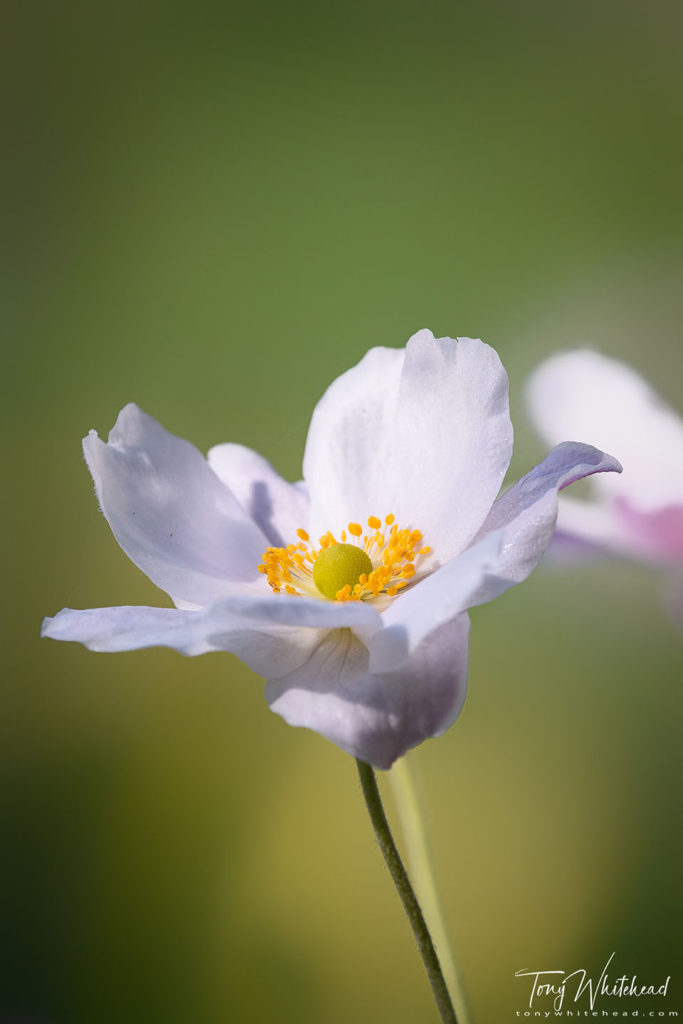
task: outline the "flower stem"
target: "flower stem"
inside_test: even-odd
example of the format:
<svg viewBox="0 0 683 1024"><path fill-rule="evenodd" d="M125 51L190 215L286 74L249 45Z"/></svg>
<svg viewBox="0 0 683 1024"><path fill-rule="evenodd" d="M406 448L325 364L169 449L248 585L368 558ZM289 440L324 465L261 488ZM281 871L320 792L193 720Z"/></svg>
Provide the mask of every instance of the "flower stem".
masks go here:
<svg viewBox="0 0 683 1024"><path fill-rule="evenodd" d="M383 807L374 771L370 765L357 758L357 765L364 796L375 834L385 861L412 928L432 989L443 1024L458 1024L441 968L428 928L395 844Z"/></svg>
<svg viewBox="0 0 683 1024"><path fill-rule="evenodd" d="M411 752L408 752L393 765L388 774L405 844L408 865L420 903L432 934L442 967L443 973L456 1011L459 1024L468 1024L471 1019L463 985L451 947L438 893L434 869L418 792L419 774L416 779L415 764Z"/></svg>

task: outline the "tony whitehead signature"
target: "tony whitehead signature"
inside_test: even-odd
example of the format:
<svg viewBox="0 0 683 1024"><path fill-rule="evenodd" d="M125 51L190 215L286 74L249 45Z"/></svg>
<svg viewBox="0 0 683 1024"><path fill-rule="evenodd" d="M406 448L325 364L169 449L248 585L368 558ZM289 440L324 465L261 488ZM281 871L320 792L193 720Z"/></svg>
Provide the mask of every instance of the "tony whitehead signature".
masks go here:
<svg viewBox="0 0 683 1024"><path fill-rule="evenodd" d="M544 996L553 997L553 1008L557 1011L562 1009L567 994L574 993L572 1000L576 1003L583 994L587 993L590 1009L594 1009L598 995L618 997L638 997L646 995L666 996L670 978L657 987L653 985L639 985L636 974L630 977L624 975L612 981L609 977L607 971L615 955L614 951L610 956L597 981L590 977L585 969L578 969L570 973L560 970L532 970L522 969L515 972L516 977L531 978L531 989L528 1007L533 1008L534 998ZM574 982L568 986L567 982Z"/></svg>

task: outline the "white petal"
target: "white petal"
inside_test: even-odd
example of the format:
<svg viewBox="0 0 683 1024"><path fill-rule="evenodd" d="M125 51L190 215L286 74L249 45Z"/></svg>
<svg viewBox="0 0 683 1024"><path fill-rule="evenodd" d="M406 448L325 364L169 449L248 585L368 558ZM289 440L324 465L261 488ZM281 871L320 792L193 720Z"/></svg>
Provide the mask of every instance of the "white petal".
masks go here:
<svg viewBox="0 0 683 1024"><path fill-rule="evenodd" d="M328 631L347 632L353 628L372 631L380 626L379 616L370 606L353 603L342 604L280 596L269 596L264 598L236 597L225 599L202 611L186 611L168 608L126 607L81 610L65 609L43 622L42 635L50 638L80 642L93 651L114 652L157 646L170 647L187 655L196 655L212 651L228 651L237 655L258 674L274 678L289 673L302 664L319 645Z"/></svg>
<svg viewBox="0 0 683 1024"><path fill-rule="evenodd" d="M64 608L53 617L46 618L42 623L41 636L56 640L75 641L96 652L119 652L155 646L170 647L188 655L197 655L217 649L207 640L205 611L189 612L175 609L139 606L124 606L87 609Z"/></svg>
<svg viewBox="0 0 683 1024"><path fill-rule="evenodd" d="M556 446L545 459L508 490L495 504L480 533L480 543L486 543L492 537L499 536L502 540L498 558L488 571L485 579L470 606L491 600L513 585L525 579L538 563L553 537L557 515L559 490L583 478L597 473L620 472L621 467L617 460L586 444L565 442Z"/></svg>
<svg viewBox="0 0 683 1024"><path fill-rule="evenodd" d="M480 528L501 487L512 453L513 434L509 413L507 376L496 352L478 339L435 339L429 331L422 331L408 342L401 380L394 445L396 460L394 471L402 486L395 511L399 522L420 529L436 560L443 564L464 549Z"/></svg>
<svg viewBox="0 0 683 1024"><path fill-rule="evenodd" d="M226 443L212 447L207 454L209 465L240 502L242 506L267 538L270 545L282 546L295 541L297 528L307 529L309 524L309 499L304 483L291 484L278 475L267 460L249 448L237 444Z"/></svg>
<svg viewBox="0 0 683 1024"><path fill-rule="evenodd" d="M441 626L453 620L472 604L473 597L480 589L488 571L496 564L502 543L500 535L494 534L460 555L395 598L382 613L383 629L365 639L370 655L370 667L373 672L390 672L405 664L424 640Z"/></svg>
<svg viewBox="0 0 683 1024"><path fill-rule="evenodd" d="M397 597L382 615L384 629L366 638L372 671L385 671L399 664L438 627L467 609L490 600L527 576L536 565L552 538L557 510L557 490L586 475L619 468L616 461L589 446L564 443L554 449L545 460L497 501L473 545L460 555Z"/></svg>
<svg viewBox="0 0 683 1024"><path fill-rule="evenodd" d="M384 506L393 499L392 493L384 494L386 466L393 464L392 448L396 406L404 351L385 348L374 348L369 351L359 363L336 379L328 388L314 410L307 438L303 468L311 499L311 534L316 537L328 530L339 531L351 520L365 524L368 515L386 515L391 509Z"/></svg>
<svg viewBox="0 0 683 1024"><path fill-rule="evenodd" d="M123 409L105 445L93 430L84 441L85 458L92 474L101 508L116 538L126 553L159 587L183 601L205 605L230 592L234 583L258 580L257 568L267 542L264 536L193 445L170 434L163 427L132 404Z"/></svg>
<svg viewBox="0 0 683 1024"><path fill-rule="evenodd" d="M621 478L603 478L595 482L601 493L625 496L631 505L644 511L683 503L683 419L664 403L643 377L626 364L588 349L557 354L540 365L529 380L527 397L531 417L542 436L552 444L567 438L588 442L615 454L623 464L624 472Z"/></svg>
<svg viewBox="0 0 683 1024"><path fill-rule="evenodd" d="M350 519L365 524L368 516L394 513L400 526L420 529L436 560L444 562L463 549L481 525L498 492L510 460L512 439L507 393L507 378L496 353L479 340L436 338L426 329L411 337L405 352L375 348L355 367L332 384L313 413L303 470L311 495L313 532L342 529Z"/></svg>
<svg viewBox="0 0 683 1024"><path fill-rule="evenodd" d="M465 700L468 659L468 616L462 615L435 632L414 653L410 661L396 672L369 674L367 651L350 633L330 633L303 666L288 676L267 684L266 695L271 707L291 725L304 726L318 732L352 755L378 768L386 769L411 747L448 729L459 713Z"/></svg>

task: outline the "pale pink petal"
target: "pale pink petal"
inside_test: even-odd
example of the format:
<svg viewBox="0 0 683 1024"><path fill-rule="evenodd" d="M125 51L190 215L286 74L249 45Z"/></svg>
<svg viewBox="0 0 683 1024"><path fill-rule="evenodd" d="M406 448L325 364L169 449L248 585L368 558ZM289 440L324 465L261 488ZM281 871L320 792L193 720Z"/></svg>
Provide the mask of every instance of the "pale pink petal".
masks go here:
<svg viewBox="0 0 683 1024"><path fill-rule="evenodd" d="M85 458L92 474L101 508L119 544L133 561L157 585L180 600L200 605L208 604L234 590L234 584L260 580L257 570L267 539L193 445L167 432L161 425L132 404L122 410L106 444L92 431L84 441Z"/></svg>
<svg viewBox="0 0 683 1024"><path fill-rule="evenodd" d="M610 500L580 501L563 496L560 501L553 552L564 558L564 549L568 549L568 555L606 553L659 564L680 563L683 559L683 505L668 506L646 512L631 504L625 497L615 497Z"/></svg>
<svg viewBox="0 0 683 1024"><path fill-rule="evenodd" d="M683 504L683 419L660 398L643 377L627 364L587 349L560 353L543 362L530 377L527 394L530 415L542 437L551 445L567 438L593 444L619 458L624 470L622 477L604 477L596 479L595 486L601 495L624 497L632 507L644 512L667 506Z"/></svg>
<svg viewBox="0 0 683 1024"><path fill-rule="evenodd" d="M673 562L683 562L683 504L665 506L648 512L644 512L624 498L616 498L612 504L613 513L616 521L616 533L627 534L630 553L652 561ZM625 544L621 543L620 548L625 549Z"/></svg>
<svg viewBox="0 0 683 1024"><path fill-rule="evenodd" d="M378 768L386 769L411 747L430 737L439 735L452 724L462 708L466 693L469 621L466 615L461 615L446 626L436 630L401 669L389 673L369 674L367 649L350 633L330 633L301 668L284 677L267 683L266 696L270 706L290 724L315 730L352 755Z"/></svg>

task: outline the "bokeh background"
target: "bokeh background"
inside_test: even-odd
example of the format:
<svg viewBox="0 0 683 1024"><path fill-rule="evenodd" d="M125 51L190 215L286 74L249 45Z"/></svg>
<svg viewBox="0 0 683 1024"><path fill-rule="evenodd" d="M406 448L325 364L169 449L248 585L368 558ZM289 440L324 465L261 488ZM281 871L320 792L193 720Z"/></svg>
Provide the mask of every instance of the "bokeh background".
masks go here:
<svg viewBox="0 0 683 1024"><path fill-rule="evenodd" d="M370 832L351 759L315 734L290 728L267 710L260 681L229 655L187 659L163 649L107 657L37 639L41 617L62 607L165 602L116 546L98 510L79 441L91 426L104 435L130 399L203 449L223 440L236 440L262 451L286 477L298 479L310 411L326 385L374 344L400 346L423 325L440 334L482 336L498 349L509 371L517 440L513 477L544 455L524 420L522 388L533 365L554 349L588 342L639 367L672 404L683 407L680 383L681 7L667 0L462 5L448 2L241 3L3 3L4 140L3 398L5 595L2 718L3 888L0 1020L14 1024L187 1024L436 1020L426 982ZM632 564L603 563L560 574L548 568L473 616L470 691L464 714L449 733L415 752L444 899L478 1023L511 1020L529 993L513 972L523 967L600 968L613 950L621 971L659 982L673 973L668 1008L680 1009L680 792L681 638L659 601L663 578Z"/></svg>

